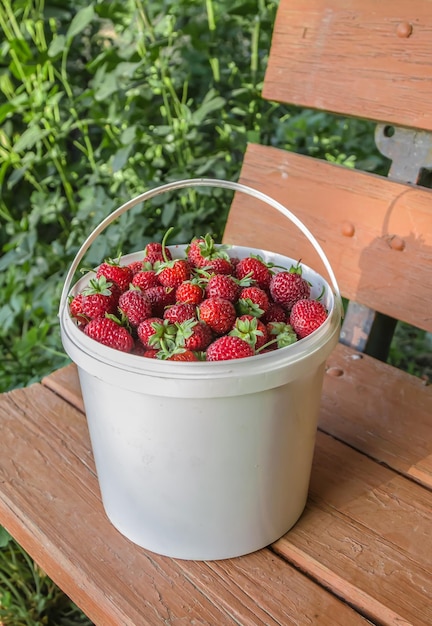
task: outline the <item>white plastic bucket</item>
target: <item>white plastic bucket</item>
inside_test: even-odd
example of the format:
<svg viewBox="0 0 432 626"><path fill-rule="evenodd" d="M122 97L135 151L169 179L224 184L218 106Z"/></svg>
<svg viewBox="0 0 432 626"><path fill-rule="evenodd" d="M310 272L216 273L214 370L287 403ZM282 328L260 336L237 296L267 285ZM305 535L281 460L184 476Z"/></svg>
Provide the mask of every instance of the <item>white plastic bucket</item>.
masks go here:
<svg viewBox="0 0 432 626"><path fill-rule="evenodd" d="M69 316L67 297L80 291L89 278L85 276L69 291L72 278L84 254L97 235L120 214L132 206L159 193L187 186L222 186L258 197L286 215L292 221L299 222L286 208L264 194L240 184L210 179L193 179L168 184L140 195L116 210L85 241L67 274L60 305L60 322L63 345L70 358L77 364L103 504L108 518L121 533L140 546L157 553L180 559L214 560L238 556L260 549L278 539L292 527L303 512L308 491L325 362L338 340L341 315L341 300L334 275L320 246L300 221L298 225L321 256L330 276L332 286L310 268L303 266L303 276L314 285L313 297L325 287L324 303L329 312L327 320L317 331L291 346L258 356L231 361L186 363L149 359L113 350L87 337ZM232 255L240 258L259 252L263 258L288 267L297 260L260 250L233 246ZM184 246L169 247L174 255L183 255ZM124 262L142 258L141 252L125 256Z"/></svg>

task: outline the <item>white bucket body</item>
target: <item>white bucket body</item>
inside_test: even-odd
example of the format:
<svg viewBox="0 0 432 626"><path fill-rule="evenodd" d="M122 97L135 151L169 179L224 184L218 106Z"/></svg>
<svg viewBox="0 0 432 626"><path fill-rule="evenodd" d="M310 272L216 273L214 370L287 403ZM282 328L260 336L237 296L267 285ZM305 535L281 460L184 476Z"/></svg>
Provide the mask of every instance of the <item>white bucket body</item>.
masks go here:
<svg viewBox="0 0 432 626"><path fill-rule="evenodd" d="M149 550L176 558L207 560L229 558L255 551L278 539L294 525L303 511L307 497L325 362L338 340L341 314L340 305L326 281L310 268L303 266L303 276L312 283L315 298L325 286L324 304L329 311L328 319L317 331L293 345L263 355L230 361L185 363L154 360L115 351L88 338L75 324L65 306L60 316L63 345L71 358L77 364L104 508L112 524L130 540ZM231 254L240 258L253 253L286 267L297 262L284 256L233 245ZM80 292L88 278L84 277L75 286L71 293ZM142 252L124 257L124 262L142 258ZM174 256L183 255L185 247L170 248Z"/></svg>

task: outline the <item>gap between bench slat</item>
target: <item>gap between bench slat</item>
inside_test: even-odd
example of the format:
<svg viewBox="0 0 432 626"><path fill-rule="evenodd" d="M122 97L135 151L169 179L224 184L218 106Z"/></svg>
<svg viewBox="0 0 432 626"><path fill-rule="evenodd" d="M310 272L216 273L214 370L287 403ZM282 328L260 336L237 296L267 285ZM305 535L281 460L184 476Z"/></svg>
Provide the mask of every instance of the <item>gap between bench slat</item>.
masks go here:
<svg viewBox="0 0 432 626"><path fill-rule="evenodd" d="M427 487L432 490L432 385L427 385L420 379L366 355L362 355L340 343L327 361L327 372L324 378L323 393L319 423L321 429L374 459Z"/></svg>
<svg viewBox="0 0 432 626"><path fill-rule="evenodd" d="M325 434L319 433L311 481L309 503L301 522L288 534L274 545L274 549L302 569L307 561L307 572L342 597L350 597L356 607L379 624L412 624L427 626L432 623L432 571L430 557L432 553L431 514L432 494L427 490L396 475L390 470L375 463Z"/></svg>

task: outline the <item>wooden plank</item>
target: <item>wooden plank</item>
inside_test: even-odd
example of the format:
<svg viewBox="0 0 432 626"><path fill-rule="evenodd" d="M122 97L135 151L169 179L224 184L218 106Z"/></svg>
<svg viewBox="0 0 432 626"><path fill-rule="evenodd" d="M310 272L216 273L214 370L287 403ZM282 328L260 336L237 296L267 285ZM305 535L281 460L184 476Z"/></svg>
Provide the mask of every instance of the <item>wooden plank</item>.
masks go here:
<svg viewBox="0 0 432 626"><path fill-rule="evenodd" d="M41 382L44 385L60 396L67 402L82 412L84 412L84 405L82 397L77 367L73 362L71 364L53 372L49 375L43 378Z"/></svg>
<svg viewBox="0 0 432 626"><path fill-rule="evenodd" d="M430 62L432 54L432 13L430 0L379 2L375 0L330 0L324 3L320 0L281 0L275 23L271 51L266 74L263 93L265 98L345 115L372 119L432 131L432 111L429 105L432 98L432 68Z"/></svg>
<svg viewBox="0 0 432 626"><path fill-rule="evenodd" d="M324 381L319 425L321 429L369 456L427 487L432 489L432 386L417 378L388 365L339 344L327 361L327 371Z"/></svg>
<svg viewBox="0 0 432 626"><path fill-rule="evenodd" d="M432 622L432 566L430 556L432 552L432 493L400 476L326 435L319 432L311 481L309 506L293 530L273 545L275 550L342 598L349 598L350 603L377 624L429 626Z"/></svg>
<svg viewBox="0 0 432 626"><path fill-rule="evenodd" d="M271 147L250 144L247 149L241 174L240 181L273 197L297 215L306 225L324 249L335 272L343 295L349 299L432 332L432 317L430 313L432 292L432 190L394 182L387 179ZM225 242L272 250L303 261L324 274L323 266L307 240L287 219L269 206L242 193L234 196L224 235Z"/></svg>
<svg viewBox="0 0 432 626"><path fill-rule="evenodd" d="M20 389L0 396L0 423L2 431L0 442L0 521L58 585L77 603L96 625L109 626L147 624L241 624L245 626L295 624L302 620L313 624L316 615L320 615L320 623L358 626L367 623L356 612L267 550L243 557L218 563L178 561L147 552L128 541L109 523L102 508L84 415L44 386L37 384L25 389ZM71 366L54 378L66 380L75 369ZM72 384L65 395L71 398Z"/></svg>

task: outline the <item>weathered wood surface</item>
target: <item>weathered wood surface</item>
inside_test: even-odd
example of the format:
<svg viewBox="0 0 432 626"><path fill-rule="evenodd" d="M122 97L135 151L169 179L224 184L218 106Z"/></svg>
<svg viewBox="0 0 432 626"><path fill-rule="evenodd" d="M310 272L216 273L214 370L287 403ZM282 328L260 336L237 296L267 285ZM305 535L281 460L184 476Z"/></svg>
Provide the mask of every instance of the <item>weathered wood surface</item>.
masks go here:
<svg viewBox="0 0 432 626"><path fill-rule="evenodd" d="M0 396L0 423L2 434L0 441L0 521L53 579L86 613L96 624L103 626L154 624L239 624L243 625L317 623L329 625L356 626L367 622L361 615L268 549L236 559L217 562L201 562L177 561L148 552L135 546L114 529L103 512L84 414L68 402L77 389L76 370L70 367L54 375L57 394L40 384ZM63 392L59 381L66 383Z"/></svg>
<svg viewBox="0 0 432 626"><path fill-rule="evenodd" d="M387 2L368 0L357 2L342 0L291 0L280 4L273 34L272 47L265 80L263 95L267 99L359 117L428 130L432 130L432 69L430 61L432 54L431 0L394 0Z"/></svg>
<svg viewBox="0 0 432 626"><path fill-rule="evenodd" d="M319 425L322 430L362 452L366 455L425 486L432 489L432 385L426 385L424 381L365 355L360 354L339 344L328 360L324 386Z"/></svg>
<svg viewBox="0 0 432 626"><path fill-rule="evenodd" d="M102 509L85 419L80 409L80 394L76 368L72 365L44 379L44 384L0 396L0 421L2 430L0 519L30 553L97 624L156 624L169 615L172 623L188 623L196 618L202 623L280 624L299 623L358 624L364 616L377 624L429 624L432 620L432 563L432 492L410 478L414 467L430 466L431 412L426 411L423 421L410 423L404 416L406 407L402 405L395 417L399 428L390 427L382 408L387 407L385 394L381 403L372 401L364 416L356 401L379 392L390 378L388 394L404 382L413 388L407 396L427 390L416 379L386 366L380 379L381 364L367 357L352 358L356 353L341 345L330 358L325 379L320 428L332 433L319 432L307 508L297 525L271 548L237 559L208 563L176 561L142 551L120 535L108 521ZM388 461L397 471L383 466ZM356 609L350 610L337 597Z"/></svg>
<svg viewBox="0 0 432 626"><path fill-rule="evenodd" d="M300 218L314 235L324 250L335 272L342 294L348 298L391 316L432 332L432 190L393 182L387 179L271 147L250 144L247 149L239 181L256 188L279 201ZM295 259L300 259L321 273L326 273L319 258L303 234L275 209L240 192L235 196L229 215L224 235L225 242L252 246L282 253Z"/></svg>

